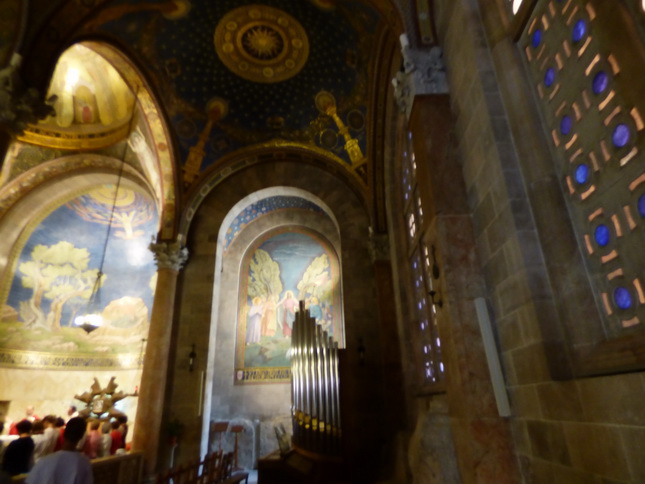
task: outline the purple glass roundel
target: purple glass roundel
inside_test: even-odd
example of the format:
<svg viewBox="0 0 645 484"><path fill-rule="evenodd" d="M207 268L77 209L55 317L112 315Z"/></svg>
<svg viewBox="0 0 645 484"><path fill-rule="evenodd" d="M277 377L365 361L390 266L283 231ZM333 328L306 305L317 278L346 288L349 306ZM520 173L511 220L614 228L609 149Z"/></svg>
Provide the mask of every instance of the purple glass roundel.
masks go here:
<svg viewBox="0 0 645 484"><path fill-rule="evenodd" d="M551 67L546 70L544 78L544 82L545 86L550 87L552 86L555 81L556 74L555 69Z"/></svg>
<svg viewBox="0 0 645 484"><path fill-rule="evenodd" d="M572 128L573 122L570 116L566 115L561 118L560 127L560 133L566 136L570 133Z"/></svg>
<svg viewBox="0 0 645 484"><path fill-rule="evenodd" d="M594 238L596 242L600 247L604 247L608 245L611 236L609 228L605 224L601 224L596 227L594 234Z"/></svg>
<svg viewBox="0 0 645 484"><path fill-rule="evenodd" d="M622 147L626 146L630 139L631 135L629 127L625 124L622 123L617 125L614 129L612 136L612 141L614 145L618 148L622 148Z"/></svg>
<svg viewBox="0 0 645 484"><path fill-rule="evenodd" d="M578 166L575 171L575 179L578 184L583 185L589 180L590 170L588 165L583 163Z"/></svg>
<svg viewBox="0 0 645 484"><path fill-rule="evenodd" d="M645 218L645 194L644 194L639 197L637 204L637 208L640 215Z"/></svg>
<svg viewBox="0 0 645 484"><path fill-rule="evenodd" d="M609 81L609 77L605 71L599 71L594 77L592 83L592 89L595 95L602 93L607 88Z"/></svg>
<svg viewBox="0 0 645 484"><path fill-rule="evenodd" d="M614 300L617 307L624 310L631 308L633 304L632 300L632 296L630 292L627 288L623 287L617 287L614 291Z"/></svg>
<svg viewBox="0 0 645 484"><path fill-rule="evenodd" d="M583 39L587 33L587 22L583 19L579 19L574 25L572 32L572 42L576 43Z"/></svg>
<svg viewBox="0 0 645 484"><path fill-rule="evenodd" d="M541 41L542 33L540 29L536 29L533 33L531 37L531 45L535 48L536 48L540 45Z"/></svg>

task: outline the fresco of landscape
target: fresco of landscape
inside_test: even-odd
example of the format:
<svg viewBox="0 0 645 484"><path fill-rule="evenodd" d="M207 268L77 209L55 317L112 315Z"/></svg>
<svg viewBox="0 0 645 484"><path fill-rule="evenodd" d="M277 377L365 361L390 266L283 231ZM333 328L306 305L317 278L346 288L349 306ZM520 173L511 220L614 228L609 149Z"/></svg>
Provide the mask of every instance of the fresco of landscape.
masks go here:
<svg viewBox="0 0 645 484"><path fill-rule="evenodd" d="M326 245L307 234L295 232L285 232L271 237L249 253L245 262L246 283L241 292L236 345L236 383L264 381L288 381L288 368L290 364L288 357L295 314L298 309L299 300L304 300L310 313L328 334L337 338L341 336L339 309L340 291L338 285L338 271L336 255Z"/></svg>
<svg viewBox="0 0 645 484"><path fill-rule="evenodd" d="M147 196L121 187L115 202L114 185L106 185L78 197L52 211L32 232L19 254L15 254L13 279L5 285L0 323L0 349L60 353L95 353L108 355L118 353L138 353L147 334L156 278L156 267L151 253L147 247L158 226L158 217L154 204ZM102 326L89 334L74 324L75 318L88 312L101 314L103 321ZM105 259L96 297L91 298L105 249Z"/></svg>

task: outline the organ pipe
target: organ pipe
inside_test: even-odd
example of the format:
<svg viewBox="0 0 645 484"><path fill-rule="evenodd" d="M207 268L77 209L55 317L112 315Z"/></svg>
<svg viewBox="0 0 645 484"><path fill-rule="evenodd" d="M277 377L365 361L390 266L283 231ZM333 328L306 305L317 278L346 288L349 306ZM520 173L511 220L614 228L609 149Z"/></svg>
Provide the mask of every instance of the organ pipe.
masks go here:
<svg viewBox="0 0 645 484"><path fill-rule="evenodd" d="M341 449L340 440L341 436L338 344L318 325L305 308L304 301L300 301L293 327L291 349L292 385L291 383L292 398L293 443L295 447L323 456L339 456Z"/></svg>

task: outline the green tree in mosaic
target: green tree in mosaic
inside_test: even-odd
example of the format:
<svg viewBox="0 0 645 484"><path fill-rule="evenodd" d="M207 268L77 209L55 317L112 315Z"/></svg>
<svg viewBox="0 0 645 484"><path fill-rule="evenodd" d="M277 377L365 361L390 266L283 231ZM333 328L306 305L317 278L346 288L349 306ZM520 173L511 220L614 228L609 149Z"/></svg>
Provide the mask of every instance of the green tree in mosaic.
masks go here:
<svg viewBox="0 0 645 484"><path fill-rule="evenodd" d="M82 248L77 248L69 242L63 241L51 246L38 245L32 250L31 260L21 263L18 268L22 275L21 281L24 287L33 289L31 300L21 302L20 313L28 327L40 327L51 330L57 330L61 327L60 323L64 305L72 300L88 300L91 295L93 286L97 279L98 269L88 269L90 258L89 250ZM45 316L42 306L43 297L51 301L49 313ZM104 282L106 276L102 276L100 283Z"/></svg>
<svg viewBox="0 0 645 484"><path fill-rule="evenodd" d="M299 299L302 300L310 296L316 297L322 303L332 304L332 281L330 275L330 265L328 255L322 254L314 259L309 266L297 286L299 293Z"/></svg>
<svg viewBox="0 0 645 484"><path fill-rule="evenodd" d="M266 298L273 295L277 296L282 292L283 288L282 282L280 278L280 268L278 263L272 259L269 253L259 248L254 254L250 262L248 289L248 293L249 297L253 298L257 296Z"/></svg>

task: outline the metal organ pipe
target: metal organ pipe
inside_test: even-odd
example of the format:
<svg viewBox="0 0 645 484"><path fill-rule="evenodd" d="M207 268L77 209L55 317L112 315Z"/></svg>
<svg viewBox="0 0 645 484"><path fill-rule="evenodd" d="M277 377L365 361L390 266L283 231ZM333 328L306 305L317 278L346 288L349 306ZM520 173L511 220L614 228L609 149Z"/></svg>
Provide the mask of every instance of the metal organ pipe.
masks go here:
<svg viewBox="0 0 645 484"><path fill-rule="evenodd" d="M291 349L293 443L295 447L324 456L339 456L341 451L340 440L341 435L340 416L338 356L338 344L316 323L304 306L304 301L300 301L299 308L293 327Z"/></svg>

